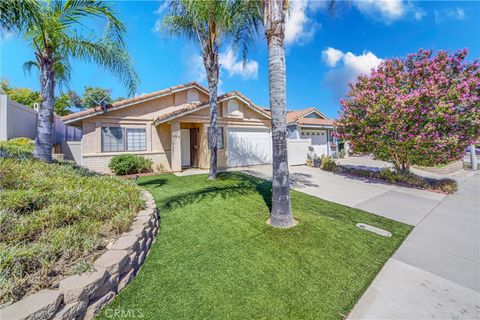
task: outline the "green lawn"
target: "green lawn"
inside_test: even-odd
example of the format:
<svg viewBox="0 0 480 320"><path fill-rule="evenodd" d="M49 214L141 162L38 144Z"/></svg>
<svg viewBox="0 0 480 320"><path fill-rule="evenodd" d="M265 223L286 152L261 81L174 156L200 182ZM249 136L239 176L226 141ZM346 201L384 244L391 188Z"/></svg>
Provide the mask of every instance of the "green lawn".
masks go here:
<svg viewBox="0 0 480 320"><path fill-rule="evenodd" d="M139 184L154 194L161 217L160 230L151 252L139 274L100 315L100 319L122 318L127 314L141 314L144 319L325 319L340 319L348 313L386 261L409 233L412 227L355 209L329 202L292 190L292 204L294 215L299 224L288 230L274 229L264 223L269 218L270 191L271 185L266 181L237 173L222 173L217 181L207 181L206 175L179 177L172 175L162 175L140 178ZM357 222L364 222L392 231L393 238L385 238L354 227Z"/></svg>

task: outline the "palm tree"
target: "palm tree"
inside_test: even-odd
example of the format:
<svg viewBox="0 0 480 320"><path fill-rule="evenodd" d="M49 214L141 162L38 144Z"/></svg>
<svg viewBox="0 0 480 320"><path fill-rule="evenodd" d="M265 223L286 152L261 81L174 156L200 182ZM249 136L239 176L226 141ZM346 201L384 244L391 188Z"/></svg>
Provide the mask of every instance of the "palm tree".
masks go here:
<svg viewBox="0 0 480 320"><path fill-rule="evenodd" d="M220 68L219 51L224 41L230 40L235 47L241 46L244 59L246 55L247 46L256 32L260 16L259 6L254 1L228 0L200 1L196 0L172 0L166 8L166 13L163 19L163 25L168 33L178 36L184 36L188 39L194 41L199 46L205 69L209 92L210 116L209 146L210 152L210 167L208 179L216 179L218 170L217 165L217 94Z"/></svg>
<svg viewBox="0 0 480 320"><path fill-rule="evenodd" d="M270 224L275 227L287 228L292 226L296 223L292 216L290 190L289 187L289 172L287 155L286 132L286 77L285 46L284 42L285 34L285 19L288 8L288 0L263 0L263 20L268 46L269 74L269 89L272 129L273 158L272 163L272 204Z"/></svg>
<svg viewBox="0 0 480 320"><path fill-rule="evenodd" d="M119 78L128 89L131 96L135 91L138 79L133 67L132 60L126 52L123 37L125 30L124 24L117 18L113 9L109 4L102 1L88 0L45 1L37 0L2 0L0 7L0 28L7 31L19 31L27 42L33 48L35 59L26 63L23 68L29 71L32 66L38 67L40 71L41 102L38 117L34 156L45 161L51 161L52 139L55 88L58 81L68 81L70 73L70 59L74 58L99 64ZM96 34L95 29L87 26L93 20L98 23L99 19L105 20L105 31L101 34Z"/></svg>

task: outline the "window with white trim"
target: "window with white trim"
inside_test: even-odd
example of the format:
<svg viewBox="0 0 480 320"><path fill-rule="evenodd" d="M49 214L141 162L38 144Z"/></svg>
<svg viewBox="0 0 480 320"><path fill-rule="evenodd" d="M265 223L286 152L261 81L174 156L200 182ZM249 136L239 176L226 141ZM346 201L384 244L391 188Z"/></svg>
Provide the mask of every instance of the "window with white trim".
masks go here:
<svg viewBox="0 0 480 320"><path fill-rule="evenodd" d="M239 103L235 100L231 99L233 100L229 100L227 104L227 112L228 116L236 117L241 116L240 107Z"/></svg>
<svg viewBox="0 0 480 320"><path fill-rule="evenodd" d="M134 151L146 151L146 128L133 128L111 127L102 127L101 141L102 145L102 152L111 152Z"/></svg>
<svg viewBox="0 0 480 320"><path fill-rule="evenodd" d="M187 103L195 102L199 101L199 92L195 89L189 89L187 92Z"/></svg>

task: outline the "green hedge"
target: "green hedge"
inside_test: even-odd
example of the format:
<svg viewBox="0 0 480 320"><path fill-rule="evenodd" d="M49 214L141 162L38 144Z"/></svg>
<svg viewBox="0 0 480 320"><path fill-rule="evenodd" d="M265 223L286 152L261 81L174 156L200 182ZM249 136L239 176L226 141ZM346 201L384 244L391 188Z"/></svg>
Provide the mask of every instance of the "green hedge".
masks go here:
<svg viewBox="0 0 480 320"><path fill-rule="evenodd" d="M118 175L126 175L131 174L151 172L152 170L152 161L141 156L130 154L124 154L118 155L113 157L110 162L108 166L112 172Z"/></svg>

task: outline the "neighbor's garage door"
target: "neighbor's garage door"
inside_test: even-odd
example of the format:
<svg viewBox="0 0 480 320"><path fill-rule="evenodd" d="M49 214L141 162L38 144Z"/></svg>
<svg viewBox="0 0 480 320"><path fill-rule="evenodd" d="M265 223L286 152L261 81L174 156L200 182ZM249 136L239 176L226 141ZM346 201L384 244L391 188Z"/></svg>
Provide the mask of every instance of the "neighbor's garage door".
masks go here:
<svg viewBox="0 0 480 320"><path fill-rule="evenodd" d="M227 131L227 163L229 167L245 166L271 163L272 147L270 129L246 128L229 128Z"/></svg>

